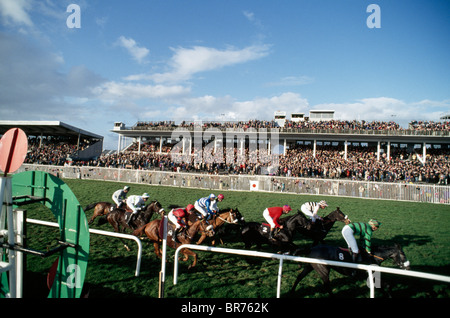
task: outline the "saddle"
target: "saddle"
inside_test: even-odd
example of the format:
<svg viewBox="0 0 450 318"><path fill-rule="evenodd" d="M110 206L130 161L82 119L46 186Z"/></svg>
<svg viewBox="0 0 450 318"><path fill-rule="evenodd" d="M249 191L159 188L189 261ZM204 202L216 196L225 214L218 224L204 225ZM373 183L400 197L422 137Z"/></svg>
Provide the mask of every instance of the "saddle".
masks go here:
<svg viewBox="0 0 450 318"><path fill-rule="evenodd" d="M262 223L260 226L260 230L263 234L267 234L267 236L270 232L270 225L267 223ZM276 236L280 230L279 228L275 228L273 235Z"/></svg>
<svg viewBox="0 0 450 318"><path fill-rule="evenodd" d="M270 225L267 223L263 223L260 225L260 229L262 233L267 234L270 232Z"/></svg>
<svg viewBox="0 0 450 318"><path fill-rule="evenodd" d="M167 236L173 236L174 231L175 233L175 229L174 225L169 222L167 224ZM160 222L159 229L159 235L161 239L163 236L163 222ZM178 233L177 237L178 236L184 232L185 232L186 228L182 228Z"/></svg>
<svg viewBox="0 0 450 318"><path fill-rule="evenodd" d="M351 252L348 248L344 248L340 247L337 249L336 250L336 259L338 259L340 261L349 262L353 262ZM360 249L360 252L357 257L356 262L361 262L362 260L362 253Z"/></svg>

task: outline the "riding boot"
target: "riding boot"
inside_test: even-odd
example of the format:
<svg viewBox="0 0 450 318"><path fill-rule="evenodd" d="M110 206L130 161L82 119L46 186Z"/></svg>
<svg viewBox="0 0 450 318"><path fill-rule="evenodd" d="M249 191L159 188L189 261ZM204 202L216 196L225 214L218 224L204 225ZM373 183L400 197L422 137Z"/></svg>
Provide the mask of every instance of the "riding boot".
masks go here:
<svg viewBox="0 0 450 318"><path fill-rule="evenodd" d="M355 264L357 263L358 254L360 253L354 253L350 248L349 250L352 257L352 263L356 263ZM353 277L356 276L356 269L353 269L351 273L351 274Z"/></svg>
<svg viewBox="0 0 450 318"><path fill-rule="evenodd" d="M133 213L132 213L128 216L127 225L130 226L130 222L134 219L135 214Z"/></svg>
<svg viewBox="0 0 450 318"><path fill-rule="evenodd" d="M275 229L273 228L272 228L269 233L269 240L274 240L273 234Z"/></svg>
<svg viewBox="0 0 450 318"><path fill-rule="evenodd" d="M172 237L173 239L176 243L180 243L178 239L178 236L180 229L175 229Z"/></svg>

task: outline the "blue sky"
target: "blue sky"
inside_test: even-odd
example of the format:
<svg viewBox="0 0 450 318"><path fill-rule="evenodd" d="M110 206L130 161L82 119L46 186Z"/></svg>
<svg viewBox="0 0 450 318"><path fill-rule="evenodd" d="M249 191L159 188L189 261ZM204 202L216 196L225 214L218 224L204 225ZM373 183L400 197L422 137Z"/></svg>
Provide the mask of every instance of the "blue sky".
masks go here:
<svg viewBox="0 0 450 318"><path fill-rule="evenodd" d="M450 110L450 0L281 0L160 0L148 1L96 0L0 0L0 119L21 120L58 120L105 136L105 148L116 148L117 136L109 132L117 120L130 126L139 121L174 120L225 120L272 119L275 110L307 113L312 109L335 109L335 118L345 120L395 120L404 126L411 120L438 120L441 114ZM68 28L66 21L72 12L65 12L70 3L80 6L81 28ZM373 12L365 12L371 3L380 7L381 28L369 28L366 20Z"/></svg>

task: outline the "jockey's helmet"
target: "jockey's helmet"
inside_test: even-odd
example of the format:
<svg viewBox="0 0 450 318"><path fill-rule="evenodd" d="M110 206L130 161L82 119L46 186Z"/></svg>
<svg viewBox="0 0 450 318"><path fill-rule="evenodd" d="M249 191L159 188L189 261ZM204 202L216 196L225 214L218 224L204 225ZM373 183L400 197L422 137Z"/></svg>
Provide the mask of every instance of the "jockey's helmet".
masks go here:
<svg viewBox="0 0 450 318"><path fill-rule="evenodd" d="M190 204L188 204L186 208L186 211L189 212L193 209L194 209L194 205Z"/></svg>
<svg viewBox="0 0 450 318"><path fill-rule="evenodd" d="M288 205L284 205L283 208L283 210L288 212L292 210L290 206Z"/></svg>
<svg viewBox="0 0 450 318"><path fill-rule="evenodd" d="M370 223L368 224L377 228L379 228L379 227L382 223L374 219L370 219L368 223Z"/></svg>

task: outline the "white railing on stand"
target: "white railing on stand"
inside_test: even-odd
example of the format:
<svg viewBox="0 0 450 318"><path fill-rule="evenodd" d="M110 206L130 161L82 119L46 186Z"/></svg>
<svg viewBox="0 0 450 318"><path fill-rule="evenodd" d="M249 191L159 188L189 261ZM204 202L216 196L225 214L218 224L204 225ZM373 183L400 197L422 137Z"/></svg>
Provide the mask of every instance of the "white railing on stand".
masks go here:
<svg viewBox="0 0 450 318"><path fill-rule="evenodd" d="M175 253L174 260L174 278L173 282L175 286L178 281L178 255L181 249L187 248L197 250L230 254L268 258L275 258L280 260L278 273L277 290L277 298L280 298L282 272L283 260L288 260L298 262L302 262L344 267L356 269L365 270L368 272L368 280L370 291L370 298L375 298L375 285L373 273L376 272L382 272L400 275L416 277L446 282L450 284L450 277L441 275L420 272L401 269L397 269L372 265L357 264L325 260L303 257L293 256L263 252L246 250L222 248L198 245L185 244L178 247Z"/></svg>

